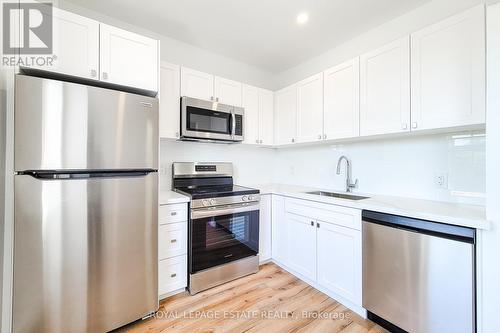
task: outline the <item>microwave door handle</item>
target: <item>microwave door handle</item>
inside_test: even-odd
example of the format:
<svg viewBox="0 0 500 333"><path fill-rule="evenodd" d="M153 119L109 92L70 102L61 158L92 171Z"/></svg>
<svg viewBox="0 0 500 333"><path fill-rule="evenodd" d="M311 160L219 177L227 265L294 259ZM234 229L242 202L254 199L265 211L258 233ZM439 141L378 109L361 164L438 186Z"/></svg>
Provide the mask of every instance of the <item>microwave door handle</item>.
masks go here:
<svg viewBox="0 0 500 333"><path fill-rule="evenodd" d="M231 134L233 138L234 138L234 137L236 133L236 117L234 111L234 109L231 113L232 121L232 129Z"/></svg>

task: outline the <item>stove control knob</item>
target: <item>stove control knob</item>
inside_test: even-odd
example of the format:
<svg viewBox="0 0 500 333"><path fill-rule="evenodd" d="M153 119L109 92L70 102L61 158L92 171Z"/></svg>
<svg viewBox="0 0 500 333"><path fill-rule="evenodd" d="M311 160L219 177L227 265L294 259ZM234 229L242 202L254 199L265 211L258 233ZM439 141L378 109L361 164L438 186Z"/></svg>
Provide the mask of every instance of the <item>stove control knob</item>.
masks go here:
<svg viewBox="0 0 500 333"><path fill-rule="evenodd" d="M202 205L205 206L205 207L210 205L209 201L205 199L202 200Z"/></svg>
<svg viewBox="0 0 500 333"><path fill-rule="evenodd" d="M253 201L254 199L254 197L250 195L248 197L248 201Z"/></svg>
<svg viewBox="0 0 500 333"><path fill-rule="evenodd" d="M216 204L216 200L214 199L210 199L210 205L215 205Z"/></svg>
<svg viewBox="0 0 500 333"><path fill-rule="evenodd" d="M247 196L242 196L242 201L247 201L248 200Z"/></svg>

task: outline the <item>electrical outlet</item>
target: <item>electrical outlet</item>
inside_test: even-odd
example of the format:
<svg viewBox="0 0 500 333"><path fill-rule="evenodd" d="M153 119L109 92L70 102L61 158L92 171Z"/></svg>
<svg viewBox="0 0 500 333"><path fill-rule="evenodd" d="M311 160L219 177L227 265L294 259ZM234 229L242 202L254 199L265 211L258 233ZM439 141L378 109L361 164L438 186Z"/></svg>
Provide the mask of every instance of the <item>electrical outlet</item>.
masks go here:
<svg viewBox="0 0 500 333"><path fill-rule="evenodd" d="M447 189L448 187L448 177L447 173L436 173L434 179L434 183L437 188Z"/></svg>

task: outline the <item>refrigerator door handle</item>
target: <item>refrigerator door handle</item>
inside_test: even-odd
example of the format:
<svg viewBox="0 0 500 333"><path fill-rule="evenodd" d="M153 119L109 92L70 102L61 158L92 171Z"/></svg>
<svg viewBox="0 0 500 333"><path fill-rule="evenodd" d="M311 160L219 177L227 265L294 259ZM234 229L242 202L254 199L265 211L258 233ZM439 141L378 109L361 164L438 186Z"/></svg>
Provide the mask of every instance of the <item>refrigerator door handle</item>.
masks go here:
<svg viewBox="0 0 500 333"><path fill-rule="evenodd" d="M121 178L140 177L146 176L151 173L155 172L158 170L150 169L146 169L142 170L118 170L102 171L104 170L96 171L70 171L66 170L62 171L46 171L30 170L16 173L19 175L27 175L37 179L45 180L58 179L56 180L75 179L105 178L113 178L117 177Z"/></svg>

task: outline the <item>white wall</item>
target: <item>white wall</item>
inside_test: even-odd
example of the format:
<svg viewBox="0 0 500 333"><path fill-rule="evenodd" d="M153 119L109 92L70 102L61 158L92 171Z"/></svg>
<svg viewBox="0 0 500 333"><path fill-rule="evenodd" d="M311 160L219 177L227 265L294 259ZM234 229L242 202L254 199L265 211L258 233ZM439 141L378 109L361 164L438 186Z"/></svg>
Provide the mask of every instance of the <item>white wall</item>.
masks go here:
<svg viewBox="0 0 500 333"><path fill-rule="evenodd" d="M422 6L382 25L344 43L318 56L308 60L297 66L278 74L275 79L275 88L281 88L324 70L390 42L443 19L473 6L483 3L485 0L434 0Z"/></svg>
<svg viewBox="0 0 500 333"><path fill-rule="evenodd" d="M86 9L64 0L54 0L55 5L63 9L118 27L160 40L161 50L161 60L207 72L260 87L270 89L274 89L274 74L265 70L241 62L174 39L127 23L93 11Z"/></svg>
<svg viewBox="0 0 500 333"><path fill-rule="evenodd" d="M488 68L487 73L488 78L487 119L487 140L486 149L487 153L486 164L487 186L487 217L492 223L492 229L483 233L482 237L483 245L482 249L483 265L482 294L482 313L483 333L499 331L500 323L500 317L498 313L500 306L500 266L499 262L500 246L500 160L500 38L500 3L488 8L487 15L488 48L487 57Z"/></svg>
<svg viewBox="0 0 500 333"><path fill-rule="evenodd" d="M354 191L376 194L392 195L444 201L476 203L484 203L485 181L485 140L484 133L476 132L457 135L439 135L382 140L365 141L345 144L283 149L277 150L274 181L279 183L303 185L328 189L345 190L345 164L342 165L342 175L336 175L336 165L340 156L345 155L352 161L353 179L359 178L359 188ZM438 188L434 182L435 176L440 173L448 175L448 189ZM480 198L462 197L452 191L470 192Z"/></svg>
<svg viewBox="0 0 500 333"><path fill-rule="evenodd" d="M172 174L171 167L173 162L189 162L193 161L212 162L232 162L234 167L234 175L235 183L242 185L249 184L264 184L271 183L273 179L273 169L275 157L275 150L271 149L237 144L214 144L208 143L161 141L160 163L160 189L171 189L171 178Z"/></svg>

